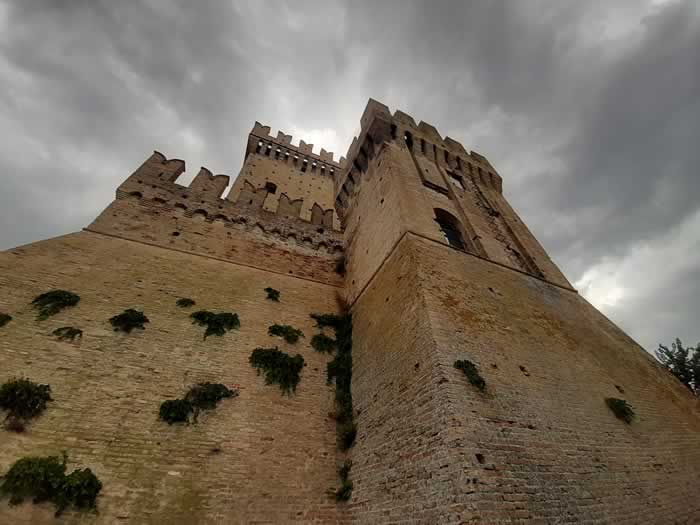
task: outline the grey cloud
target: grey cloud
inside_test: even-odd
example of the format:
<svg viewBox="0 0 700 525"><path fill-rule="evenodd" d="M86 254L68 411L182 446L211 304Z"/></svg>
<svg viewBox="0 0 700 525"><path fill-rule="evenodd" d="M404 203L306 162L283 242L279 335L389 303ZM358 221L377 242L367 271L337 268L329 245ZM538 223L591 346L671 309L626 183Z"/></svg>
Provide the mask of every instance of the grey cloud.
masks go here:
<svg viewBox="0 0 700 525"><path fill-rule="evenodd" d="M0 129L6 138L0 145L0 248L4 248L81 228L109 202L116 186L154 149L187 160L190 176L202 163L216 172L235 175L241 163L245 136L256 119L279 129L336 130L342 143L349 144L368 96L436 125L441 132L488 156L502 175L508 197L573 282L607 258L625 259L644 241L660 246L667 235L697 210L700 121L700 7L692 0L660 3L588 1L394 2L143 2L8 2L0 11ZM610 309L610 314L647 345L692 328L699 301L681 284L692 275L681 271L664 279L669 304L661 312L650 294Z"/></svg>

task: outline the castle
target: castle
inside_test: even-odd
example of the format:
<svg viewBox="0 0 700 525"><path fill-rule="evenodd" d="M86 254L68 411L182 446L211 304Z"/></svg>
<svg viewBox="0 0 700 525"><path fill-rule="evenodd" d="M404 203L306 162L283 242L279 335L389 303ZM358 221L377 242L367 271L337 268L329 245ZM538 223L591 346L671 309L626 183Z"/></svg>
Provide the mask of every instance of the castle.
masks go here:
<svg viewBox="0 0 700 525"><path fill-rule="evenodd" d="M249 136L242 169L225 197L230 178L201 169L187 188L176 183L186 164L156 152L117 188L115 200L83 231L0 252L0 311L12 319L0 328L1 383L20 377L51 386L51 402L20 432L0 428L0 474L22 457L68 455L68 469L90 468L102 483L95 513L69 508L57 519L50 503L0 504L0 523L427 523L700 523L700 407L697 399L622 331L579 296L503 196L501 177L486 158L439 134L436 128L370 99L361 119L361 130L344 159L306 144L256 123ZM193 384L221 383L237 393L188 423L167 424L158 414L162 401L181 397ZM304 361L295 390L285 392L250 363L255 348L275 349ZM241 326L207 338L190 317L194 310L235 313ZM38 321L32 299L50 290L67 290L81 297L78 303ZM129 308L149 318L144 330L115 331L109 320ZM340 391L341 376L327 378L327 367L342 346L353 363L344 373L352 392ZM351 319L351 336L326 326L310 314L331 314L330 319ZM319 332L336 341L336 353L317 351L310 343ZM297 342L269 334L274 324L302 331ZM633 411L634 419L617 418L608 400L623 400ZM73 341L56 337L55 330L68 326L83 330ZM339 407L350 402L350 422L340 431ZM197 303L187 309L176 303L185 297Z"/></svg>

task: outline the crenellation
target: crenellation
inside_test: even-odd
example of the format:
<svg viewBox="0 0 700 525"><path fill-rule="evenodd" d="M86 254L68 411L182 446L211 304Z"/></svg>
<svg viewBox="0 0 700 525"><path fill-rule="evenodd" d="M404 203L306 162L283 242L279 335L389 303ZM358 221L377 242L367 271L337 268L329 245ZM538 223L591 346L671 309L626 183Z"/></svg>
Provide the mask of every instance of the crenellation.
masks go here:
<svg viewBox="0 0 700 525"><path fill-rule="evenodd" d="M296 155L307 159L309 162L313 160L329 165L333 169L338 169L342 168L342 157L336 162L333 157L333 153L323 150L318 154L313 152L314 144L307 144L304 140L300 140L298 146L292 144L293 139L292 135L286 135L283 131L278 131L277 136L273 138L270 134L271 129L270 126L264 126L256 121L252 131L249 136L248 145L246 152L246 156L252 153L268 153L280 147L283 151L289 152L292 157Z"/></svg>

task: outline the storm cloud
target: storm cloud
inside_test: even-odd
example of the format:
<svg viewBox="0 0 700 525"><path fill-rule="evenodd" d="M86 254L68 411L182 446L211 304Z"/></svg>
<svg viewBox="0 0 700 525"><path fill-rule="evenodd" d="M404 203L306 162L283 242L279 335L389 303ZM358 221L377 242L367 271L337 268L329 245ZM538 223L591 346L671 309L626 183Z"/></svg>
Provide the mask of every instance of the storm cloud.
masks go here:
<svg viewBox="0 0 700 525"><path fill-rule="evenodd" d="M44 1L0 2L0 250L81 229L111 201L116 186L155 149L186 161L191 175L203 164L216 173L238 174L246 137L255 119L341 155L348 147L370 96L436 126L440 132L487 156L503 177L505 194L579 291L649 350L678 336L693 344L700 336L696 325L700 285L700 5L694 1L648 1L408 2L282 2Z"/></svg>

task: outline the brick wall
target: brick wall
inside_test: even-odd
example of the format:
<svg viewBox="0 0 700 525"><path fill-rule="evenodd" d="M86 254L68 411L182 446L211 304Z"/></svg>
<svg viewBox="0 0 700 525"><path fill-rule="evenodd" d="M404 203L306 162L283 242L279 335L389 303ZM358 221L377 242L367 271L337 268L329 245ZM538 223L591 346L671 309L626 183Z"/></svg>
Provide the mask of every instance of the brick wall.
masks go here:
<svg viewBox="0 0 700 525"><path fill-rule="evenodd" d="M360 432L352 453L354 490L351 511L355 523L395 523L410 517L421 523L696 523L700 510L697 474L700 469L700 452L696 446L700 428L700 403L683 386L630 339L577 294L408 233L354 306L354 396ZM488 386L482 395L452 366L457 359L468 359L477 364ZM638 420L629 425L617 419L604 403L606 397L623 397L634 407Z"/></svg>
<svg viewBox="0 0 700 525"><path fill-rule="evenodd" d="M20 456L69 453L69 468L90 467L105 484L98 501L99 515L82 517L70 512L60 519L62 523L233 523L336 522L336 502L325 493L337 486L335 422L327 416L333 409L333 388L326 385L325 365L330 357L314 352L308 344L315 330L309 313L335 311L338 287L90 232L81 232L0 253L0 308L15 318L0 331L1 381L22 375L51 385L54 400L23 435L0 429L0 472L5 472ZM240 397L223 400L216 410L201 415L197 425L171 427L157 419L162 400L182 396L190 385L204 380L240 386ZM267 386L247 362L252 349L277 345L285 352L302 354L306 362L296 394L285 398L277 386ZM203 341L203 327L193 325L187 315L198 308L239 313L242 328ZM80 304L38 323L29 304L36 295L58 287L80 294ZM0 523L55 523L51 504L11 506L1 502ZM142 309L150 319L145 330L126 335L112 331L107 319L129 307ZM267 335L267 327L274 322L301 327L306 337L294 346ZM57 341L50 332L68 324L84 330L83 340L74 344ZM282 292L279 304L265 299L263 288L270 286ZM174 306L178 296L195 299L198 305L186 310Z"/></svg>

